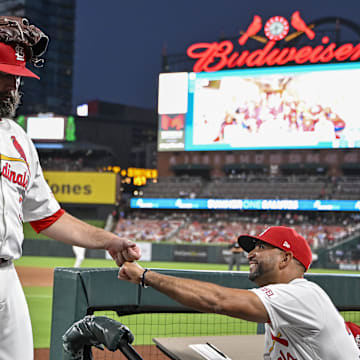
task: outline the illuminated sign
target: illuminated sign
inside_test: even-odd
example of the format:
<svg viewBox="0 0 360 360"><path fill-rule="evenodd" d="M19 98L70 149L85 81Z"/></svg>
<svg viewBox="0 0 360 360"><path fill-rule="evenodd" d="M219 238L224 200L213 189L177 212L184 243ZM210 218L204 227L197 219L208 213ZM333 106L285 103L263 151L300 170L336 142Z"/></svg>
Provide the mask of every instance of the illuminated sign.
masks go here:
<svg viewBox="0 0 360 360"><path fill-rule="evenodd" d="M125 169L126 168L121 168L118 166L109 166L103 169L106 171L117 173L120 173L121 176L126 177L132 177L130 178L136 177L143 176L148 179L155 179L158 177L158 173L156 169L138 168L132 168L132 167Z"/></svg>
<svg viewBox="0 0 360 360"><path fill-rule="evenodd" d="M46 142L51 141L55 142L64 141L75 141L76 137L75 133L76 131L75 120L73 116L69 116L67 117L50 113L40 113L33 116L24 116L22 115L17 118L17 122L27 133L31 139L37 142L46 141Z"/></svg>
<svg viewBox="0 0 360 360"><path fill-rule="evenodd" d="M203 210L257 210L310 211L352 211L356 212L360 211L360 201L356 200L308 200L286 199L180 199L170 198L166 199L158 198L132 198L130 204L130 208L153 209L172 209L189 210L194 209Z"/></svg>
<svg viewBox="0 0 360 360"><path fill-rule="evenodd" d="M98 204L115 204L116 200L116 174L112 173L84 172L67 172L45 171L44 176L50 187L56 199L61 203L75 203Z"/></svg>
<svg viewBox="0 0 360 360"><path fill-rule="evenodd" d="M88 115L88 104L80 104L82 105L78 105L76 109L77 115L80 116L87 117Z"/></svg>
<svg viewBox="0 0 360 360"><path fill-rule="evenodd" d="M360 61L350 63L334 63L307 65L224 70L216 72L182 73L189 78L187 87L181 90L188 96L188 105L180 115L173 112L172 105L168 104L167 109L170 114L159 114L158 131L158 151L215 151L271 149L321 149L360 148L360 126L357 114L360 94L353 90L360 81ZM178 127L183 117L184 127ZM171 92L171 86L167 88Z"/></svg>
<svg viewBox="0 0 360 360"><path fill-rule="evenodd" d="M109 166L104 168L104 171L108 171L113 172L117 174L118 172L123 177L122 182L123 183L130 184L132 179L134 185L137 186L142 186L146 185L147 181L147 179L157 179L158 175L158 173L156 169L137 168L133 168L123 169L118 166Z"/></svg>
<svg viewBox="0 0 360 360"><path fill-rule="evenodd" d="M128 168L127 172L127 176L130 177L134 177L143 176L146 178L157 178L158 174L157 170L155 169L136 168Z"/></svg>
<svg viewBox="0 0 360 360"><path fill-rule="evenodd" d="M264 48L253 51L245 50L241 52L235 51L233 43L229 40L225 40L220 42L204 43L196 43L190 46L187 50L187 55L191 58L197 60L193 68L194 72L208 72L217 71L226 68L254 67L284 65L294 61L295 64L316 63L327 63L334 60L341 62L346 60L353 61L359 60L360 56L360 44L354 45L350 43L342 44L338 48L336 42L330 42L329 36L322 36L321 41L322 45L318 45L314 47L308 45L300 48L290 47L286 47L276 48L276 42L282 40L289 41L300 35L304 34L312 41L316 35L312 28L315 28L313 24L307 25L300 15L297 10L291 17L291 25L296 31L288 35L290 25L285 18L278 16L273 17L268 20L264 27L265 37L258 35L263 26L260 16L255 15L253 20L245 32L244 31L238 40L240 46L245 45L248 39L252 38L265 44Z"/></svg>

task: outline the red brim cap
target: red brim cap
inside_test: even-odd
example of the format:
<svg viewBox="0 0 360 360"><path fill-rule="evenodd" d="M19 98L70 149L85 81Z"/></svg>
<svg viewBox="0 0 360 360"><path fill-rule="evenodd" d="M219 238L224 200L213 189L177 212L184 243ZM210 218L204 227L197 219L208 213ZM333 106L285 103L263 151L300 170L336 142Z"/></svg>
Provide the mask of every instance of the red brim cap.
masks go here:
<svg viewBox="0 0 360 360"><path fill-rule="evenodd" d="M0 71L6 73L13 75L21 76L26 77L30 77L38 79L40 79L40 77L25 67L14 66L12 65L0 64Z"/></svg>
<svg viewBox="0 0 360 360"><path fill-rule="evenodd" d="M293 229L288 227L280 226L274 226L268 228L264 231L257 237L248 235L243 235L238 237L238 242L241 247L247 252L252 251L255 247L256 242L260 240L260 241L264 242L281 249L285 251L291 251L296 259L302 263L307 270L312 262L312 254L311 249L309 245L305 239Z"/></svg>
<svg viewBox="0 0 360 360"><path fill-rule="evenodd" d="M12 46L4 43L0 42L0 71L8 74L26 77L30 77L40 79L40 77L25 67L26 63L25 54L23 48L19 45Z"/></svg>

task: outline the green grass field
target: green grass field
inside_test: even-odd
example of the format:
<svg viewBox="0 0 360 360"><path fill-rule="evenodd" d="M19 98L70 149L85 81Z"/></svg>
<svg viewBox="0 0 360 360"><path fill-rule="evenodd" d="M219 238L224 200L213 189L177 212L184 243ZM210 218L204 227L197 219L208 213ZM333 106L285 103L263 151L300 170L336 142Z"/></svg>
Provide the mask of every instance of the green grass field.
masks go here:
<svg viewBox="0 0 360 360"><path fill-rule="evenodd" d="M52 287L23 287L29 306L33 329L35 348L48 348L50 344L51 316L52 308ZM74 258L46 257L23 257L15 262L16 267L22 266L46 268L65 267L72 267L74 263ZM143 267L157 268L180 269L203 270L214 270L223 271L227 270L227 264L221 264L185 263L163 262L139 262ZM86 259L83 264L84 267L116 267L112 261L99 259ZM355 272L337 270L331 271L324 269L314 269L309 272L318 273L333 273L352 274ZM221 317L215 315L214 326L217 329L221 328ZM150 337L142 339L138 337L134 330L135 339L143 343L149 343ZM163 335L155 329L151 329L150 333L154 336L158 336ZM197 334L201 334L201 328L194 328ZM240 270L247 271L248 266L242 266ZM255 332L256 324L254 324L254 328L246 331L251 331ZM128 325L122 317L121 321ZM186 321L180 321L180 323L186 323ZM183 329L179 329L181 334ZM192 317L195 315L187 315ZM231 334L231 326L229 332ZM162 315L157 315L158 318Z"/></svg>

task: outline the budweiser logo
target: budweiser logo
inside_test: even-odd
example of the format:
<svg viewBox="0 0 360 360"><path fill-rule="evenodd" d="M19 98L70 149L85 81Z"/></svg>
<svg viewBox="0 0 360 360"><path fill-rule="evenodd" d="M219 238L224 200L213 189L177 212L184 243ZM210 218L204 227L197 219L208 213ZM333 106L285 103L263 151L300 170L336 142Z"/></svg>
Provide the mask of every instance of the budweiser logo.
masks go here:
<svg viewBox="0 0 360 360"><path fill-rule="evenodd" d="M193 68L194 72L207 72L218 71L225 68L258 67L265 66L284 65L290 62L298 64L313 63L326 63L335 60L341 62L346 60L355 61L360 58L360 44L354 45L349 42L338 47L336 43L330 41L328 36L321 37L321 44L314 47L309 45L301 48L290 47L276 48L276 43L281 40L290 41L296 37L304 34L311 40L315 39L314 24L307 25L301 17L298 11L291 16L291 25L296 31L289 34L290 25L285 18L278 16L269 19L266 23L264 29L265 37L258 34L263 26L261 19L257 14L245 32L242 31L238 42L240 46L244 46L250 37L265 44L264 47L253 51L246 50L242 51L235 51L233 42L227 40L210 43L197 43L190 46L187 50L187 54L189 57L197 60Z"/></svg>

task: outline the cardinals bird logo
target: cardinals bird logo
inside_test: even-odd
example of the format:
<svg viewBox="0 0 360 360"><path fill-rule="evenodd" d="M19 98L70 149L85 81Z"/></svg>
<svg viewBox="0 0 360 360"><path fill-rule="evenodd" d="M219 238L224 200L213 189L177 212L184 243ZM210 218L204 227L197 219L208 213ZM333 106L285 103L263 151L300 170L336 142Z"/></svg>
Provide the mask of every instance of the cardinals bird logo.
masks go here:
<svg viewBox="0 0 360 360"><path fill-rule="evenodd" d="M15 136L11 136L11 139L15 148L19 154L21 158L25 163L28 169L30 175L30 170L28 162L24 151L21 145L20 144L17 140Z"/></svg>
<svg viewBox="0 0 360 360"><path fill-rule="evenodd" d="M271 18L267 21L265 25L264 30L266 37L258 35L263 26L261 17L257 15L253 16L253 20L248 27L246 31L240 31L241 35L242 34L238 41L241 46L245 45L248 39L251 38L260 42L266 43L270 40L278 41L283 39L286 41L292 40L298 36L305 34L312 41L315 37L315 33L312 29L314 26L314 24L307 25L300 15L300 11L295 11L291 17L291 25L296 31L291 34L287 35L289 30L289 26L288 22L284 17L280 16L276 16Z"/></svg>

